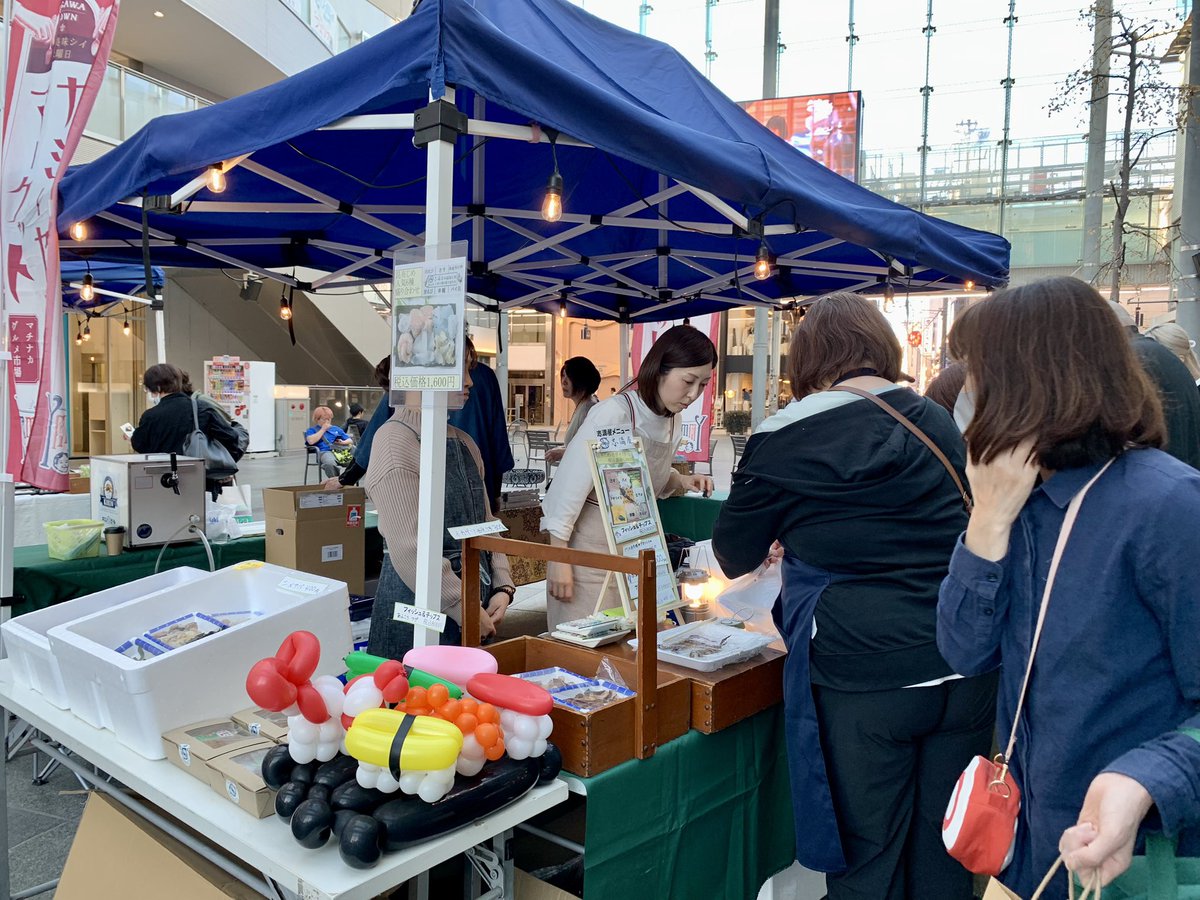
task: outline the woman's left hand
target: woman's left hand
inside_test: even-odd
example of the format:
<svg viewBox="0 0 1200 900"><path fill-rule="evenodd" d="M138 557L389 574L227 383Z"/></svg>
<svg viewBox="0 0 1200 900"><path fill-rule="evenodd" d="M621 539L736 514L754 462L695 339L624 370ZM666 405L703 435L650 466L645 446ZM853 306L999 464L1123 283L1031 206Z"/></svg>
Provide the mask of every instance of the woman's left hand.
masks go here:
<svg viewBox="0 0 1200 900"><path fill-rule="evenodd" d="M707 496L713 492L714 486L713 480L710 476L700 475L681 476L682 483L687 491L701 492Z"/></svg>
<svg viewBox="0 0 1200 900"><path fill-rule="evenodd" d="M507 592L503 591L497 591L490 598L485 608L485 614L491 619L493 626L498 627L503 620L506 613L511 603L511 598Z"/></svg>
<svg viewBox="0 0 1200 900"><path fill-rule="evenodd" d="M1060 839L1059 848L1067 868L1076 873L1084 886L1090 885L1098 874L1102 885L1107 885L1127 870L1131 862L1138 827L1153 804L1150 794L1138 781L1119 773L1107 772L1096 776L1089 787L1076 825L1066 830Z"/></svg>
<svg viewBox="0 0 1200 900"><path fill-rule="evenodd" d="M768 568L773 565L781 564L784 556L785 549L781 542L777 540L772 543L772 545L764 562L764 566Z"/></svg>

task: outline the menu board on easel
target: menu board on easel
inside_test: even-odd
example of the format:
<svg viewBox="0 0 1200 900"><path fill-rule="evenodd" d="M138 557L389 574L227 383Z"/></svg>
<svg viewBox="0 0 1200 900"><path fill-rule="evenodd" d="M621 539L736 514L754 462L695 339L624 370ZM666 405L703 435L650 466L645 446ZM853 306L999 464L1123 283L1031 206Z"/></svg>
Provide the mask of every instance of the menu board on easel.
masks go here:
<svg viewBox="0 0 1200 900"><path fill-rule="evenodd" d="M630 428L599 429L596 439L588 441L594 487L611 553L633 558L646 549L654 551L657 563L656 596L660 615L681 603L671 564L666 541L659 519L656 500L641 439L634 437ZM621 575L616 577L625 615L633 616L639 601L637 576Z"/></svg>

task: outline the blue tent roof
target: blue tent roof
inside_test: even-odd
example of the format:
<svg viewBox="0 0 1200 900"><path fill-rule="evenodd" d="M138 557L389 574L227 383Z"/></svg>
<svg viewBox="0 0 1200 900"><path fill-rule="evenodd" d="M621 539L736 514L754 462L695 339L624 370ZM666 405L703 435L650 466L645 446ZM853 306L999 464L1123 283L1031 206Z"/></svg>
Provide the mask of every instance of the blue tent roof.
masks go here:
<svg viewBox="0 0 1200 900"><path fill-rule="evenodd" d="M180 192L187 197L174 211L149 212L153 260L161 264L347 270L333 284L388 276L387 250L416 246L424 229L425 151L414 148L409 115L453 86L455 105L470 116L475 136L458 136L454 172L455 239L470 241L470 290L512 305L554 310L565 296L570 314L654 320L843 289L883 290L885 278L912 290L1004 285L1010 248L1003 238L926 216L875 195L822 167L761 126L667 45L608 24L564 0L424 0L409 19L321 64L261 90L197 111L161 117L94 163L71 170L60 186L60 229L88 218L92 237L81 246L63 236L63 254L76 247L101 259L138 260L141 211L127 199ZM565 183L563 219L551 225L537 215L555 157ZM210 165L250 154L229 170L224 193L184 188ZM750 278L760 222L777 263L771 279ZM328 127L352 115L374 118Z"/></svg>
<svg viewBox="0 0 1200 900"><path fill-rule="evenodd" d="M122 302L120 298L116 298L100 293L90 302L85 302L80 298L78 288L73 286L81 283L84 275L90 273L93 277L95 285L102 290L129 295L134 295L144 292L145 280L145 270L143 265L103 262L61 261L60 278L62 286L62 299L64 309L79 311L91 310ZM152 267L152 276L156 290L161 288L165 280L164 270L159 267Z"/></svg>

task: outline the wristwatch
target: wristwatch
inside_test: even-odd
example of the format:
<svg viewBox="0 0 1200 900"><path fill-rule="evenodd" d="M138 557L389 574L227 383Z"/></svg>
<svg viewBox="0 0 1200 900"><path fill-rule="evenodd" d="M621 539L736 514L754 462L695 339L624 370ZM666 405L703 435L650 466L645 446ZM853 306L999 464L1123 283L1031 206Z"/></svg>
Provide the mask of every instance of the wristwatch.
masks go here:
<svg viewBox="0 0 1200 900"><path fill-rule="evenodd" d="M516 587L510 585L504 585L500 586L492 587L491 594L493 596L497 593L504 593L508 595L510 602L515 598Z"/></svg>

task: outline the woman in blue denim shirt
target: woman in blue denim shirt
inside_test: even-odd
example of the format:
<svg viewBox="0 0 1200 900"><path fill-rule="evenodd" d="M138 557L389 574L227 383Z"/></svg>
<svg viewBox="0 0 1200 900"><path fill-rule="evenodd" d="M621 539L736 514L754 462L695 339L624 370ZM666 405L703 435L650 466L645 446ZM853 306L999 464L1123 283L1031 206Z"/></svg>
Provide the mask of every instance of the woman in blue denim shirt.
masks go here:
<svg viewBox="0 0 1200 900"><path fill-rule="evenodd" d="M948 663L964 675L1002 667L997 726L1002 737L1010 731L1054 545L1069 501L1111 459L1115 460L1087 494L1062 559L1048 608L1010 766L1023 795L1013 861L1000 878L1020 896L1028 896L1061 852L1086 884L1098 872L1106 885L1128 867L1142 830L1157 830L1179 839L1179 855L1196 856L1200 848L1200 591L1193 569L1200 526L1200 472L1161 451L1165 433L1160 402L1112 311L1093 288L1073 278L1053 278L1001 292L970 310L951 334L952 352L968 365L966 392L974 395L974 415L965 433L975 510L940 591L937 644ZM1045 896L1065 896L1065 874Z"/></svg>

